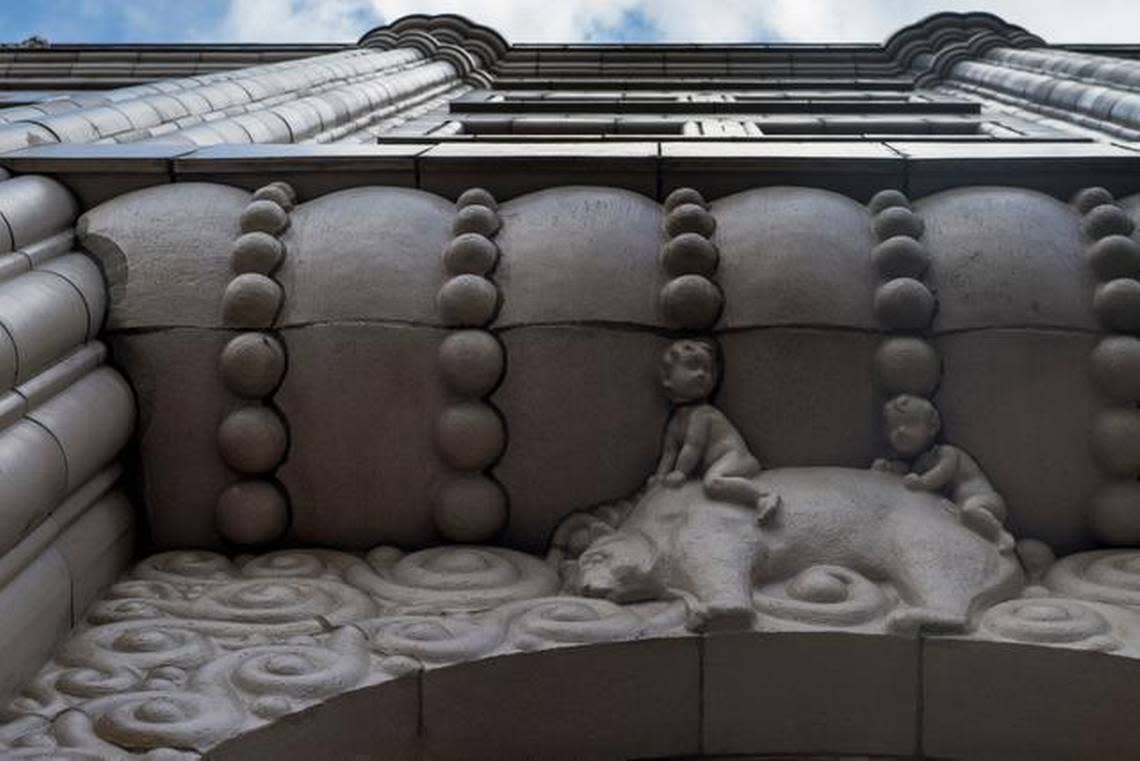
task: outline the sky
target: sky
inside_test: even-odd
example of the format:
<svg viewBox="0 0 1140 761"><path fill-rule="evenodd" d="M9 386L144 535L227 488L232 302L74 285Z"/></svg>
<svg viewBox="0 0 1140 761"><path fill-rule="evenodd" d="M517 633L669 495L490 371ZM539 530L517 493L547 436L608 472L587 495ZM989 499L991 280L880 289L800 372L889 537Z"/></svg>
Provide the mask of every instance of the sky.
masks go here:
<svg viewBox="0 0 1140 761"><path fill-rule="evenodd" d="M0 39L14 43L36 34L54 42L353 42L367 30L413 12L456 12L496 29L513 42L881 42L898 28L941 10L986 10L1025 27L1050 42L1140 43L1140 0L893 0L0 0Z"/></svg>

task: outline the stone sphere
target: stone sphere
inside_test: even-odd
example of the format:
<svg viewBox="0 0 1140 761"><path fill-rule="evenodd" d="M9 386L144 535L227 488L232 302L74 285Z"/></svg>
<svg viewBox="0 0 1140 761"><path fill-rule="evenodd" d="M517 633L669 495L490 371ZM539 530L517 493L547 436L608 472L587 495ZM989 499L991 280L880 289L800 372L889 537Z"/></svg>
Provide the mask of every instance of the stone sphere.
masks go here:
<svg viewBox="0 0 1140 761"><path fill-rule="evenodd" d="M873 214L877 214L887 209L896 207L910 209L910 202L906 195L900 191L895 189L886 189L875 194L868 203L868 209Z"/></svg>
<svg viewBox="0 0 1140 761"><path fill-rule="evenodd" d="M285 189L281 184L273 183L260 188L253 193L254 200L266 200L275 203L286 211L292 210L294 203L294 198Z"/></svg>
<svg viewBox="0 0 1140 761"><path fill-rule="evenodd" d="M280 285L265 275L254 273L245 273L237 276L228 284L223 294L223 319L228 326L243 328L264 328L272 325L282 305L284 294Z"/></svg>
<svg viewBox="0 0 1140 761"><path fill-rule="evenodd" d="M660 295L660 309L665 320L671 327L698 330L708 328L716 322L723 304L723 295L716 285L702 275L683 275L668 282L662 289Z"/></svg>
<svg viewBox="0 0 1140 761"><path fill-rule="evenodd" d="M1109 473L1122 476L1134 476L1140 473L1140 410L1132 408L1115 408L1103 410L1094 419L1091 437L1092 450L1099 465Z"/></svg>
<svg viewBox="0 0 1140 761"><path fill-rule="evenodd" d="M493 283L479 275L463 274L451 278L444 283L437 295L437 303L442 320L446 325L453 326L478 327L487 324L493 319L498 301L498 293Z"/></svg>
<svg viewBox="0 0 1140 761"><path fill-rule="evenodd" d="M669 212L666 218L666 230L670 238L686 233L694 233L707 238L712 236L716 228L716 220L703 206L692 203L684 203L677 206Z"/></svg>
<svg viewBox="0 0 1140 761"><path fill-rule="evenodd" d="M247 399L256 399L268 396L276 389L283 377L286 366L285 350L277 339L265 333L252 332L242 334L232 339L223 350L220 360L220 368L226 388L234 394Z"/></svg>
<svg viewBox="0 0 1140 761"><path fill-rule="evenodd" d="M1093 376L1103 393L1115 400L1129 403L1140 402L1140 339L1131 336L1113 335L1104 338L1093 350L1090 356Z"/></svg>
<svg viewBox="0 0 1140 761"><path fill-rule="evenodd" d="M669 240L662 249L661 262L663 268L671 278L689 274L709 276L717 269L719 254L716 248L707 238L695 233L684 233Z"/></svg>
<svg viewBox="0 0 1140 761"><path fill-rule="evenodd" d="M498 205L493 195L485 189L481 188L472 188L463 192L456 201L456 208L464 208L470 206L482 206L492 210L497 210Z"/></svg>
<svg viewBox="0 0 1140 761"><path fill-rule="evenodd" d="M255 545L268 543L280 537L287 527L289 518L287 501L279 486L269 481L261 480L247 480L231 484L220 495L216 508L215 518L218 531L226 541L240 545Z"/></svg>
<svg viewBox="0 0 1140 761"><path fill-rule="evenodd" d="M291 184L281 180L269 183L267 187L271 186L280 189L293 204L297 204L298 198L297 193Z"/></svg>
<svg viewBox="0 0 1140 761"><path fill-rule="evenodd" d="M231 268L237 274L254 273L268 275L280 265L284 255L284 245L278 238L263 232L252 232L241 235L234 243L231 253Z"/></svg>
<svg viewBox="0 0 1140 761"><path fill-rule="evenodd" d="M924 397L930 397L938 385L941 375L941 363L937 352L931 344L921 338L905 336L891 337L879 345L874 357L876 380L882 391L888 395L909 394Z"/></svg>
<svg viewBox="0 0 1140 761"><path fill-rule="evenodd" d="M229 466L238 472L255 474L272 471L284 458L288 442L286 427L279 414L273 409L263 406L247 406L230 413L221 424L218 433L218 443L222 457Z"/></svg>
<svg viewBox="0 0 1140 761"><path fill-rule="evenodd" d="M464 330L450 334L440 344L437 356L439 370L447 387L456 394L473 397L481 397L491 392L498 383L504 369L504 353L501 344L491 333L479 330Z"/></svg>
<svg viewBox="0 0 1140 761"><path fill-rule="evenodd" d="M500 221L496 211L486 206L476 204L460 208L453 223L453 234L458 235L465 233L476 233L489 237L493 236L498 230L500 226Z"/></svg>
<svg viewBox="0 0 1140 761"><path fill-rule="evenodd" d="M505 445L505 433L503 424L498 414L487 404L480 402L461 402L444 408L436 420L436 439L439 452L446 463L455 469L467 471L478 471L488 467L497 460Z"/></svg>
<svg viewBox="0 0 1140 761"><path fill-rule="evenodd" d="M926 328L932 320L935 309L935 301L932 293L920 282L912 278L896 278L881 285L875 294L873 308L876 318L888 328L896 330L920 330Z"/></svg>
<svg viewBox="0 0 1140 761"><path fill-rule="evenodd" d="M484 275L495 266L498 256L497 245L485 236L477 233L466 233L453 238L444 250L444 264L448 272L453 275L465 274Z"/></svg>
<svg viewBox="0 0 1140 761"><path fill-rule="evenodd" d="M929 266L930 256L923 244L911 237L899 235L889 238L876 246L872 252L873 262L880 276L885 280L902 277L918 278L923 275Z"/></svg>
<svg viewBox="0 0 1140 761"><path fill-rule="evenodd" d="M471 475L454 478L443 486L436 495L433 511L433 522L440 535L449 542L476 543L488 541L501 531L507 520L507 498L501 486L493 480L483 475Z"/></svg>
<svg viewBox="0 0 1140 761"><path fill-rule="evenodd" d="M924 233L924 224L921 218L915 214L908 208L896 206L884 209L873 217L872 223L874 231L879 240L883 241L896 236L904 236L919 239Z"/></svg>
<svg viewBox="0 0 1140 761"><path fill-rule="evenodd" d="M1114 204L1103 204L1093 208L1082 218L1081 225L1082 230L1087 237L1093 240L1097 240L1112 235L1130 236L1134 230L1135 225L1125 212Z"/></svg>
<svg viewBox="0 0 1140 761"><path fill-rule="evenodd" d="M1128 480L1121 480L1103 486L1093 497L1090 524L1093 532L1100 541L1110 545L1129 546L1140 543L1140 481Z"/></svg>
<svg viewBox="0 0 1140 761"><path fill-rule="evenodd" d="M264 232L275 236L288 226L288 214L282 206L269 199L252 200L240 216L240 228L243 233L254 232Z"/></svg>
<svg viewBox="0 0 1140 761"><path fill-rule="evenodd" d="M693 204L707 209L707 203L700 192L692 188L684 187L672 191L665 199L663 205L667 213L670 212L679 206L685 204Z"/></svg>
<svg viewBox="0 0 1140 761"><path fill-rule="evenodd" d="M1121 277L1134 277L1140 273L1140 243L1124 235L1109 235L1092 244L1087 250L1086 255L1090 267L1100 280L1109 280Z"/></svg>
<svg viewBox="0 0 1140 761"><path fill-rule="evenodd" d="M1101 205L1112 204L1115 202L1114 196L1106 189L1102 187L1090 187L1081 190L1076 193L1072 200L1072 204L1082 215L1086 214L1094 208Z"/></svg>
<svg viewBox="0 0 1140 761"><path fill-rule="evenodd" d="M1093 304L1094 311L1101 324L1108 329L1129 332L1140 330L1140 281L1130 278L1118 278L1098 286L1094 293Z"/></svg>

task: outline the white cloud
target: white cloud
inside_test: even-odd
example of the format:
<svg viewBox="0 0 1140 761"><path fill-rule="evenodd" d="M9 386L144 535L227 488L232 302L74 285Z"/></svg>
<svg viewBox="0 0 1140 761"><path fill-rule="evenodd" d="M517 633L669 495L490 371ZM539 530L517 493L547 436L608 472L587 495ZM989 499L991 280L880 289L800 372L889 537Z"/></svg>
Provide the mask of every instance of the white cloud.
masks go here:
<svg viewBox="0 0 1140 761"><path fill-rule="evenodd" d="M1067 1L1033 0L703 0L448 0L231 0L227 12L213 33L214 38L241 41L353 41L370 27L412 13L459 13L498 30L509 40L519 42L576 42L603 33L617 34L628 14L633 14L657 31L660 40L675 42L754 41L823 42L880 42L899 28L941 10L988 10L1054 42L1140 42L1140 5L1134 0L1102 0L1090 8Z"/></svg>

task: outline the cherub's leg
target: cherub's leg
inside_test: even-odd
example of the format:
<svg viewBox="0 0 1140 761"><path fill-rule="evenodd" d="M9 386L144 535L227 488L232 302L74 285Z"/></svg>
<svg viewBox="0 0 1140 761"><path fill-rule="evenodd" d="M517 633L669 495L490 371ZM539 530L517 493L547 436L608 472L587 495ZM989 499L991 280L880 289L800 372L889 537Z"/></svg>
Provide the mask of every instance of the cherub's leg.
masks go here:
<svg viewBox="0 0 1140 761"><path fill-rule="evenodd" d="M779 497L763 491L748 477L757 475L761 469L758 462L750 456L743 458L730 453L711 464L706 471L703 482L706 494L713 499L741 504L759 510L758 521L763 522L779 504Z"/></svg>
<svg viewBox="0 0 1140 761"><path fill-rule="evenodd" d="M999 542L1004 532L1001 520L1005 512L1004 502L998 494L979 494L966 499L961 506L961 517L962 523L972 530L990 541Z"/></svg>

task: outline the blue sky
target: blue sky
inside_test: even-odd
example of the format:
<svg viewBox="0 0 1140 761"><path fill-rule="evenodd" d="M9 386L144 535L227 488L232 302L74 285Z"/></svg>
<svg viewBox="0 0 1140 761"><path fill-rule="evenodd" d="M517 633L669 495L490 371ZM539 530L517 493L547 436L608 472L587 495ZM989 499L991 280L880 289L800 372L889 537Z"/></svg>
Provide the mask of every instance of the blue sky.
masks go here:
<svg viewBox="0 0 1140 761"><path fill-rule="evenodd" d="M1102 0L1088 6L1066 0L707 0L345 0L0 0L0 37L9 43L37 34L57 42L352 41L369 28L410 12L458 12L495 27L512 41L760 41L879 42L897 28L939 10L990 10L1054 42L1140 42L1140 0Z"/></svg>

